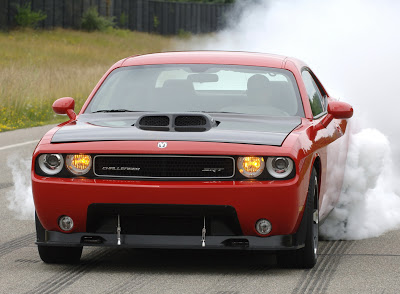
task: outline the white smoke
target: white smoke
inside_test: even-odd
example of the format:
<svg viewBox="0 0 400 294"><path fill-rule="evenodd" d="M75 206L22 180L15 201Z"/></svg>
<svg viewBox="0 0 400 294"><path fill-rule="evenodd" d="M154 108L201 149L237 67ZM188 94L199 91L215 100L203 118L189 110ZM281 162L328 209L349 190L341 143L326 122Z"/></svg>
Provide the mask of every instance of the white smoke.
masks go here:
<svg viewBox="0 0 400 294"><path fill-rule="evenodd" d="M31 179L30 175L31 167L31 158L24 158L15 154L7 158L7 166L11 169L13 180L14 185L11 191L7 192L8 206L9 210L13 211L16 218L24 220L34 220L34 206L31 185Z"/></svg>
<svg viewBox="0 0 400 294"><path fill-rule="evenodd" d="M328 239L360 239L377 236L386 231L398 228L400 223L400 199L399 195L395 193L393 171L391 168L393 165L389 141L384 135L375 129L364 129L351 137L342 192L337 206L332 212L321 227L321 234Z"/></svg>
<svg viewBox="0 0 400 294"><path fill-rule="evenodd" d="M387 231L400 227L400 188L394 179L400 170L394 168L393 163L400 159L400 142L397 129L400 124L400 117L397 113L400 105L400 84L397 80L400 61L398 54L400 50L399 18L400 2L393 0L334 0L330 1L310 0L264 0L252 1L238 0L231 15L228 28L205 40L194 38L190 49L199 49L266 52L296 57L308 63L320 79L330 94L353 105L355 112L352 122L353 128L342 194L338 205L321 228L322 234L328 239L357 239L378 236Z"/></svg>

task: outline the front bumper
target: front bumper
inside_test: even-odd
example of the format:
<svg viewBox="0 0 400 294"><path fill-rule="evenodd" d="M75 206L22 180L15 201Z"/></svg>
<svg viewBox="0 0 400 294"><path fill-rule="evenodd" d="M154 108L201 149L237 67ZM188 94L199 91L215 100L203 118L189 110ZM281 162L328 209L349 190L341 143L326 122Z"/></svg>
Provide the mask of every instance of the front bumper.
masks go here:
<svg viewBox="0 0 400 294"><path fill-rule="evenodd" d="M75 226L71 233L82 233L87 232L87 216L89 206L94 203L115 204L163 204L198 205L231 205L236 211L243 236L259 236L255 229L255 223L262 218L268 219L272 225L271 235L292 235L297 231L304 211L304 205L307 192L307 181L297 176L291 180L283 181L190 181L182 182L138 181L83 179L48 178L39 176L33 173L32 178L32 187L36 211L42 225L47 231L61 231L58 227L58 218L64 214L73 218Z"/></svg>

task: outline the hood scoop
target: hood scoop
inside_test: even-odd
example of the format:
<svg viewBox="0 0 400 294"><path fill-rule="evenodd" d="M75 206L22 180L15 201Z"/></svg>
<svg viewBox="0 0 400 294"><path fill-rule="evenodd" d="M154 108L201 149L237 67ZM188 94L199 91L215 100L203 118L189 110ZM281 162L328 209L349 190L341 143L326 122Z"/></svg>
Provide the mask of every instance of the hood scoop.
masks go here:
<svg viewBox="0 0 400 294"><path fill-rule="evenodd" d="M204 113L182 113L176 114L177 113L156 114L158 115L152 114L147 114L140 116L137 120L135 124L136 127L142 130L155 131L182 132L205 132L218 125L216 121L209 115Z"/></svg>

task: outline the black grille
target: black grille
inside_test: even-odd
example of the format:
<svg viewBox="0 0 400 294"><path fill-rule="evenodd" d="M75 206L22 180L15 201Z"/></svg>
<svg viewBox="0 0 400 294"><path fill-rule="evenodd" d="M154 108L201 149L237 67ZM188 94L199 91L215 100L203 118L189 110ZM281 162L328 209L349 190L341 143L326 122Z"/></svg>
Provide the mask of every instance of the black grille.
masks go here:
<svg viewBox="0 0 400 294"><path fill-rule="evenodd" d="M178 126L195 126L206 125L206 119L202 116L177 116L175 119L175 125Z"/></svg>
<svg viewBox="0 0 400 294"><path fill-rule="evenodd" d="M146 116L142 118L141 117L139 124L143 126L168 126L169 124L169 117L167 116Z"/></svg>
<svg viewBox="0 0 400 294"><path fill-rule="evenodd" d="M204 218L206 218L206 231L208 236L229 236L242 235L241 228L237 216L236 210L232 206L214 205L180 205L158 204L108 204L97 203L89 205L87 213L87 231L94 233L104 233L115 234L117 225L117 217L120 216L121 234L158 235L177 235L200 236L204 223Z"/></svg>
<svg viewBox="0 0 400 294"><path fill-rule="evenodd" d="M106 155L97 155L94 161L94 168L96 176L109 177L149 178L230 178L234 176L234 159L230 157L183 156L136 156L118 155L114 156Z"/></svg>

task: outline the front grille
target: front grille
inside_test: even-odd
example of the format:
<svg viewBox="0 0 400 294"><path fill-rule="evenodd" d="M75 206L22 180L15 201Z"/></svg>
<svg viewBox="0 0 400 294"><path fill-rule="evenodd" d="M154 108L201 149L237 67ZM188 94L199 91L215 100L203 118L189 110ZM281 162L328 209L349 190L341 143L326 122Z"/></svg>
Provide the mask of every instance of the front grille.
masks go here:
<svg viewBox="0 0 400 294"><path fill-rule="evenodd" d="M162 235L201 236L202 229L204 225L204 217L206 220L206 231L208 236L233 236L242 235L242 231L238 219L236 211L232 206L220 205L182 205L160 204L113 204L96 203L89 205L87 212L87 231L93 233L116 234L118 214L120 216L121 234L127 234L150 235Z"/></svg>
<svg viewBox="0 0 400 294"><path fill-rule="evenodd" d="M201 178L233 178L235 170L235 163L234 158L230 157L216 156L175 156L143 155L97 155L94 159L94 171L96 176L105 177L149 178L178 178L182 179Z"/></svg>

